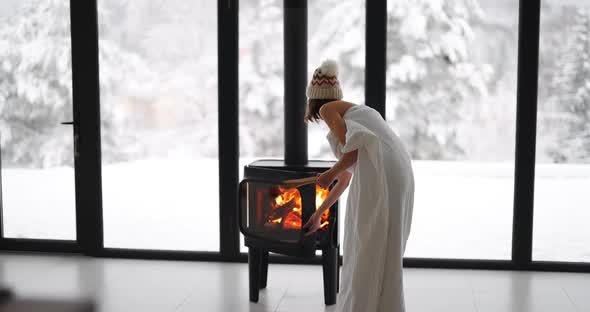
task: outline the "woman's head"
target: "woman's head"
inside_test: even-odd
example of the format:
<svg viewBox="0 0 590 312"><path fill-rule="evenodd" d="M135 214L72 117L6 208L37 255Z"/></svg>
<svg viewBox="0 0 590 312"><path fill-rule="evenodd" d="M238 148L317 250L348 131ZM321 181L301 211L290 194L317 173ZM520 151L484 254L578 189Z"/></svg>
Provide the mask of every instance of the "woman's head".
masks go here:
<svg viewBox="0 0 590 312"><path fill-rule="evenodd" d="M307 108L307 112L305 116L305 121L316 121L321 118L319 114L319 109L326 103L342 99L342 91L337 76L337 65L335 61L331 60L326 60L314 71L312 79L307 87L306 94L308 99Z"/></svg>

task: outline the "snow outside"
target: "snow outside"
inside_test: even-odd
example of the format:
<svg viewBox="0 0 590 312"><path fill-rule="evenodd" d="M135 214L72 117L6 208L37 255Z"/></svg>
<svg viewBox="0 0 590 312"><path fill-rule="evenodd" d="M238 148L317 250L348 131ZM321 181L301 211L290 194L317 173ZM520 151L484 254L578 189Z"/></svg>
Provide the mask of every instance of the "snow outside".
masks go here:
<svg viewBox="0 0 590 312"><path fill-rule="evenodd" d="M412 152L417 185L413 224L406 253L407 257L509 259L511 254L515 139L518 0L389 0L388 4L387 65L387 120ZM217 106L217 26L215 1L149 0L132 1L98 0L99 27L103 193L105 247L181 250L219 250L219 235L217 135ZM5 237L58 239L75 239L73 146L72 127L59 124L72 119L70 28L68 0L3 0L0 4L0 131L3 229ZM586 193L590 186L590 6L582 0L542 1L537 130L533 260L590 261L590 200ZM281 0L261 0L240 2L239 31L240 166L261 158L283 157L283 13ZM364 105L365 0L309 0L309 74L326 57L338 61L345 99ZM325 138L326 126L309 124L309 158L333 159Z"/></svg>

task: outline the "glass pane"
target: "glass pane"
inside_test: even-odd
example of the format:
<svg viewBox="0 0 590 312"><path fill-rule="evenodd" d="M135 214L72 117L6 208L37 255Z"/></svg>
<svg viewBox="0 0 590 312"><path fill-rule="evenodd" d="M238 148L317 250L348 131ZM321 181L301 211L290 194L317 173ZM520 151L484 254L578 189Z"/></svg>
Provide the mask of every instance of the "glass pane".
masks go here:
<svg viewBox="0 0 590 312"><path fill-rule="evenodd" d="M2 212L4 237L76 240L74 171L73 166L73 130L71 125L60 125L61 121L72 121L72 102L70 20L69 1L36 0L32 1L1 1L0 6L0 133Z"/></svg>
<svg viewBox="0 0 590 312"><path fill-rule="evenodd" d="M308 186L303 188L288 187L274 183L251 180L240 184L240 228L249 235L279 242L298 243L302 241L302 235L303 215L309 215L320 206L330 191L322 188L317 185ZM329 209L321 217L322 226L318 229L317 236L318 241L328 240L330 237L329 226L331 218Z"/></svg>
<svg viewBox="0 0 590 312"><path fill-rule="evenodd" d="M314 71L325 59L334 59L338 65L338 77L343 93L344 100L359 104L364 104L365 66L365 24L366 10L364 0L328 0L324 1L310 1L308 13L308 66L309 80ZM322 122L308 124L308 153L310 159L334 159L325 137L330 129ZM347 16L343 21L342 16Z"/></svg>
<svg viewBox="0 0 590 312"><path fill-rule="evenodd" d="M283 0L265 0L263 1L240 1L239 13L239 113L240 157L239 161L240 171L240 181L243 177L243 167L256 159L283 158L284 154L284 93ZM243 236L240 232L240 247L242 252L248 252L243 243Z"/></svg>
<svg viewBox="0 0 590 312"><path fill-rule="evenodd" d="M359 104L364 104L365 69L365 51L366 9L364 0L328 0L326 1L309 1L308 17L308 66L309 80L314 71L326 59L332 59L337 62L339 71L338 77L343 93L343 100ZM308 123L308 149L309 159L328 159L335 160L326 138L329 128L321 121L316 123ZM342 243L344 229L344 220L348 190L341 195L339 202L339 238Z"/></svg>
<svg viewBox="0 0 590 312"><path fill-rule="evenodd" d="M416 184L415 204L413 222L405 257L488 259L510 259L513 203L513 180L514 164L518 13L518 1L473 0L443 1L388 1L387 66L387 120L412 153Z"/></svg>
<svg viewBox="0 0 590 312"><path fill-rule="evenodd" d="M219 251L218 121L217 82L217 4L213 1L150 0L127 2L112 0L99 0L99 14L102 159L104 231L104 243L106 247L151 249Z"/></svg>
<svg viewBox="0 0 590 312"><path fill-rule="evenodd" d="M590 219L590 200L587 194L590 187L590 2L578 0L569 1L546 0L542 2L541 20L539 74L536 161L533 240L533 260L590 262L590 229L587 224Z"/></svg>

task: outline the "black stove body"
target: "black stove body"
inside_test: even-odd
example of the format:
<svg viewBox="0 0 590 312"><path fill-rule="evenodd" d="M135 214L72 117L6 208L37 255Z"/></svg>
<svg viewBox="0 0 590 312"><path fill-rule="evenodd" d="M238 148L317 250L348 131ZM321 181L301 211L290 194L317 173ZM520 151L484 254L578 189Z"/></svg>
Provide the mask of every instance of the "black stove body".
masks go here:
<svg viewBox="0 0 590 312"><path fill-rule="evenodd" d="M281 188L281 183L286 180L314 176L330 168L335 163L330 161L311 161L305 166L286 165L283 160L258 160L244 167L244 180L240 183L239 216L240 231L244 234L244 243L249 249L249 275L250 301L257 303L260 289L265 288L267 283L268 263L269 252L290 256L307 258L314 257L317 250L321 250L324 286L324 297L326 305L334 305L339 285L339 272L338 265L339 253L338 230L338 201L322 217L323 227L312 235L306 235L301 226L305 224L327 194L328 190L321 189L314 183L294 188Z"/></svg>

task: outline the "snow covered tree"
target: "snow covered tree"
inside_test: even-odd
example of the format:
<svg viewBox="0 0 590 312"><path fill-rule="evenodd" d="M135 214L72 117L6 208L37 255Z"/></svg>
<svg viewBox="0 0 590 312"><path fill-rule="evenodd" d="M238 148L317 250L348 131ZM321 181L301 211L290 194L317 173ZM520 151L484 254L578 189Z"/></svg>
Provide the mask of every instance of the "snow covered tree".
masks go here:
<svg viewBox="0 0 590 312"><path fill-rule="evenodd" d="M71 76L69 22L69 8L63 1L36 1L23 4L20 10L2 22L0 29L0 130L3 166L11 166L16 164L39 165L49 165L63 162L68 158L72 159L73 151L67 148L67 137L63 131L59 131L59 123L71 119Z"/></svg>
<svg viewBox="0 0 590 312"><path fill-rule="evenodd" d="M240 155L247 156L283 157L284 139L284 104L283 21L283 0L262 0L260 1L246 1L240 4L239 32L240 40L239 60L240 90L239 98L240 108Z"/></svg>
<svg viewBox="0 0 590 312"><path fill-rule="evenodd" d="M365 64L365 31L366 27L365 18L366 12L365 1L354 0L350 1L327 0L310 2L308 22L308 53L309 57L308 70L310 74L326 59L333 59L338 63L339 80L344 92L344 96L347 100L360 103L364 102Z"/></svg>
<svg viewBox="0 0 590 312"><path fill-rule="evenodd" d="M566 43L558 46L561 52L555 68L556 73L551 82L552 89L556 91L555 95L550 101L548 121L552 139L546 151L554 162L590 162L590 8L586 7L566 8L569 13L569 18L565 20L572 22L561 31Z"/></svg>
<svg viewBox="0 0 590 312"><path fill-rule="evenodd" d="M145 62L155 77L150 78L148 82L134 83L126 88L113 91L112 99L105 103L111 106L121 106L119 97L127 97L129 104L133 106L125 115L132 121L123 131L137 133L134 146L141 149L144 154L134 158L159 157L167 157L173 155L216 157L218 152L217 117L217 26L216 3L207 1L188 2L180 0L121 1L105 0L109 13L101 15L101 39L116 42L121 46L136 52ZM144 75L140 72L133 72L131 77L137 79ZM133 150L126 150L125 153L133 154Z"/></svg>
<svg viewBox="0 0 590 312"><path fill-rule="evenodd" d="M489 81L493 72L491 66L472 57L470 44L474 41L473 25L477 24L482 13L476 0L456 0L440 1L421 0L417 1L388 1L387 64L387 117L390 123L400 134L416 159L457 159L464 155L466 147L460 145L457 136L457 128L468 103L480 96L487 94ZM339 77L347 99L360 103L364 102L365 36L365 1L343 1L329 0L310 3L309 45L310 73L316 63L328 57L336 60L340 67Z"/></svg>
<svg viewBox="0 0 590 312"><path fill-rule="evenodd" d="M334 59L338 65L338 77L343 91L344 99L353 102L360 104L364 103L365 49L365 0L349 0L345 1L329 0L309 1L308 18L308 69L309 79L315 69L326 59ZM308 152L310 158L333 158L332 153L326 143L325 135L329 130L324 123L308 123Z"/></svg>
<svg viewBox="0 0 590 312"><path fill-rule="evenodd" d="M3 166L21 166L42 167L62 165L72 165L73 158L72 143L72 132L63 130L60 122L72 119L72 99L70 25L69 18L70 14L68 2L59 0L37 0L24 3L5 21L0 29L0 129L2 149ZM107 99L118 88L125 88L134 83L140 84L150 79L151 72L138 55L121 49L116 43L101 38L99 44L99 58L101 69L101 96ZM101 108L101 119L103 131L103 158L107 161L118 158L120 147L133 141L120 131L111 129L120 129L119 125L125 124L125 117L115 111L115 106ZM138 79L127 82L126 78L130 72L137 73ZM105 11L99 6L99 15Z"/></svg>
<svg viewBox="0 0 590 312"><path fill-rule="evenodd" d="M417 159L458 159L464 155L465 149L457 143L457 124L463 118L461 114L466 109L466 105L478 96L486 95L488 91L487 81L492 73L492 67L487 64L474 61L470 54L470 44L473 40L472 24L476 23L482 13L476 0L457 0L439 1L420 0L388 2L388 63L387 74L388 118L407 144L413 157Z"/></svg>

